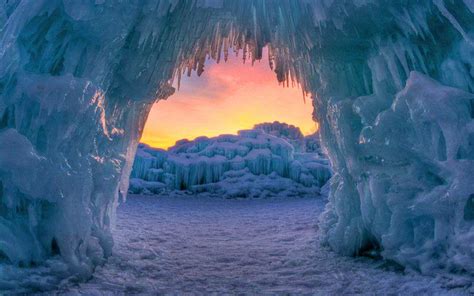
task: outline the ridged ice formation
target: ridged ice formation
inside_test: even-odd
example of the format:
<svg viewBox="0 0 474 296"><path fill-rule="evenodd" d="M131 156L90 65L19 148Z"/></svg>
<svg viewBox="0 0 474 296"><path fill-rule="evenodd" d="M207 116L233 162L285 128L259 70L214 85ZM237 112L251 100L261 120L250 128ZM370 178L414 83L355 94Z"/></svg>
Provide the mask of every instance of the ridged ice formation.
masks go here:
<svg viewBox="0 0 474 296"><path fill-rule="evenodd" d="M254 129L258 129L262 130L266 133L278 137L283 138L293 146L297 152L306 152L306 148L305 146L306 142L304 136L301 132L299 128L292 125L287 124L276 121L275 122L271 122L258 124L254 126ZM319 139L319 134L317 138Z"/></svg>
<svg viewBox="0 0 474 296"><path fill-rule="evenodd" d="M133 1L99 0L15 0L0 3L0 256L10 263L30 265L60 253L72 273L86 275L113 249L110 230L119 196L125 197L133 158L143 126L152 103L173 94L169 81L187 71L202 73L206 56L219 60L221 51L226 56L229 48L242 49L247 60L262 59L262 47L269 44L269 61L279 81L286 83L298 81L306 92L312 93L316 120L320 123L322 140L335 171L330 199L324 220L326 240L335 250L345 254L356 254L368 248L378 248L384 257L426 272L442 269L473 272L474 264L474 184L469 173L474 164L473 98L474 84L474 4L472 0L437 0L415 1L387 0L330 1L326 0L155 0Z"/></svg>
<svg viewBox="0 0 474 296"><path fill-rule="evenodd" d="M294 196L300 194L317 196L321 187L327 182L331 175L327 159L321 157L317 152L305 153L303 146L305 138L297 127L276 122L256 125L255 129L239 131L237 135L223 135L213 138L201 137L192 141L184 140L179 141L167 151L160 149L154 149L142 144L138 149L135 159L131 176L129 191L133 193L160 193L172 190L186 190L199 193L208 192L225 197L240 197L281 196L285 194ZM299 139L295 143L300 151L295 153L295 146L291 145L288 139ZM272 134L266 133L263 129L269 130Z"/></svg>

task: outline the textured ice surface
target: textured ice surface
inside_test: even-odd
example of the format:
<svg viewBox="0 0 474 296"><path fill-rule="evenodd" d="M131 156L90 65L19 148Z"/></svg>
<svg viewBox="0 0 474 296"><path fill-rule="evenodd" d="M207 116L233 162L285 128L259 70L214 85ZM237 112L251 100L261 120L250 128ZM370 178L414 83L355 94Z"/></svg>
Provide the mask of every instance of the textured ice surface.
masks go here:
<svg viewBox="0 0 474 296"><path fill-rule="evenodd" d="M298 127L284 123L276 121L275 122L258 124L254 126L254 129L258 129L262 130L268 134L284 139L291 144L294 148L296 152L306 152L306 148L305 144L306 144L305 138Z"/></svg>
<svg viewBox="0 0 474 296"><path fill-rule="evenodd" d="M325 248L318 247L320 232L317 225L317 217L324 207L324 202L320 199L287 198L267 200L219 200L188 196L178 196L162 198L132 195L118 210L117 229L113 232L116 242L114 254L105 266L99 267L89 282L82 284L65 284L59 291L73 295L98 293L129 294L136 293L181 294L185 293L198 294L298 294L334 295L352 294L387 295L424 295L443 294L462 295L470 293L472 278L425 277L387 262L361 258L341 257Z"/></svg>
<svg viewBox="0 0 474 296"><path fill-rule="evenodd" d="M344 169L335 170L345 174L336 173L332 186L331 201L323 218L327 226L329 244L341 253L352 254L359 252L364 245L371 244L380 249L384 257L393 259L406 266L411 266L427 273L442 268L457 271L474 272L474 257L473 208L474 187L472 180L474 173L473 143L474 129L474 94L445 86L417 72L412 72L403 90L396 95L390 107L379 113L375 119L370 120L370 107L360 108L365 102L379 99L372 96L338 101L333 112L329 114L336 132L340 121L362 119L356 133L346 133L344 138L337 139L338 154L333 157L340 159L344 158Z"/></svg>
<svg viewBox="0 0 474 296"><path fill-rule="evenodd" d="M302 196L312 195L317 196L321 187L327 182L331 175L328 160L315 152L305 153L305 138L297 128L279 123L259 124L252 130L239 131L237 135L223 135L213 138L201 137L192 141L182 140L168 150L154 149L142 144L138 148L131 175L129 193L161 193L173 190L187 190L200 193L207 192L224 198L241 197ZM310 149L315 150L314 143L319 135L311 135L309 140L312 144Z"/></svg>
<svg viewBox="0 0 474 296"><path fill-rule="evenodd" d="M473 159L472 104L474 57L473 41L474 23L473 0L393 1L389 0L339 1L313 0L184 1L168 0L120 1L19 0L0 2L0 163L0 258L9 264L33 266L59 253L69 273L87 277L95 266L111 253L114 212L119 200L125 197L133 158L146 117L155 100L168 98L174 92L169 80L191 71L203 72L206 58L220 59L227 56L229 47L243 50L246 60L262 59L262 48L269 43L269 59L279 81L289 84L296 80L313 95L314 117L320 123L322 143L326 148L335 172L329 204L325 216L326 242L343 254L355 254L370 248L378 248L385 257L427 272L439 270L472 272L474 256L470 247L474 235L473 202L472 163ZM9 140L19 144L18 149L7 148ZM425 74L438 82L430 80L412 71Z"/></svg>

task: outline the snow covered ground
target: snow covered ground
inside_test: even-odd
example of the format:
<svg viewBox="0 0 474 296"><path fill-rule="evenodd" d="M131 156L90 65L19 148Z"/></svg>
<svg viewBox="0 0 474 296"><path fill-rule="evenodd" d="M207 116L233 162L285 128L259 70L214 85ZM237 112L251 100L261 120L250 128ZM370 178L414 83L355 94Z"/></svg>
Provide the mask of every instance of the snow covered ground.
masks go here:
<svg viewBox="0 0 474 296"><path fill-rule="evenodd" d="M173 293L207 294L212 293L279 294L283 293L328 295L355 294L389 294L412 295L441 294L463 295L474 292L474 287L470 287L469 278L425 277L410 271L402 271L396 266L380 260L339 256L320 246L317 219L326 202L320 198L246 199L229 200L197 197L161 197L132 195L118 210L117 228L114 233L116 243L113 255L105 266L98 267L91 280L82 284L65 284L58 292L74 295Z"/></svg>

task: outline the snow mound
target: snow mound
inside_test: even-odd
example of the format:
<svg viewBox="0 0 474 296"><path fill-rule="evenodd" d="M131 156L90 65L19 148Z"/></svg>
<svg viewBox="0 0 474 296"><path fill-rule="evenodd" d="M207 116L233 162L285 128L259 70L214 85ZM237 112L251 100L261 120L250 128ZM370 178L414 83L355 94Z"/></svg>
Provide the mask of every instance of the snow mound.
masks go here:
<svg viewBox="0 0 474 296"><path fill-rule="evenodd" d="M182 140L168 150L154 149L143 144L139 146L133 167L130 183L129 192L134 193L160 193L172 190L186 190L196 193L206 192L227 197L256 197L281 195L299 196L306 195L317 195L320 188L327 182L331 175L327 158L321 158L317 153L295 152L295 147L287 141L289 135L281 127L289 128L278 122L274 125L280 128L278 133L269 134L260 127L264 126L270 128L273 124L259 125L253 130L240 130L237 135L223 135L213 138L201 137L192 141ZM298 128L290 127L289 131L297 131L296 135L301 140L299 149L303 149L304 138Z"/></svg>

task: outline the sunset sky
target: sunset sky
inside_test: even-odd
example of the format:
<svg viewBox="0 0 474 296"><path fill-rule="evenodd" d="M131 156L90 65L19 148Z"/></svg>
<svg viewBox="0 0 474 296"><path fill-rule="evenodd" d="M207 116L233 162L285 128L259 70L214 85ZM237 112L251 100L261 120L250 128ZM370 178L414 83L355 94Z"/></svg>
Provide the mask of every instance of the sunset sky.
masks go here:
<svg viewBox="0 0 474 296"><path fill-rule="evenodd" d="M243 65L241 55L236 58L233 54L225 64L223 61L218 64L211 60L207 62L204 73L199 78L195 73L190 77L182 77L180 90L166 100L162 100L155 104L148 118L141 141L154 147L167 148L174 145L177 140L185 138L193 139L199 136L216 136L220 134L235 134L238 130L252 128L254 124L265 122L280 121L298 126L304 134L313 133L316 129L316 125L312 120L312 106L309 98L304 102L301 89L297 87L285 88L278 84L275 75L269 67L267 58L256 62L253 67L249 62Z"/></svg>

